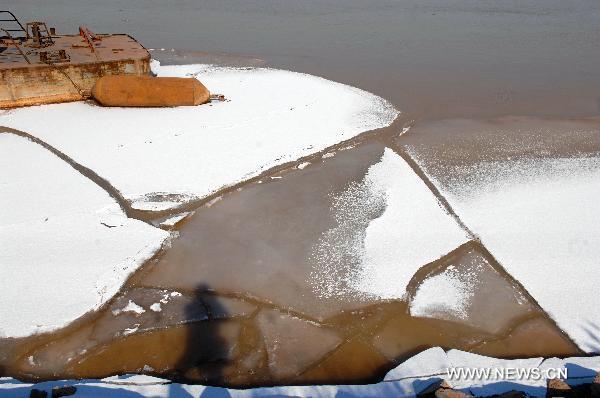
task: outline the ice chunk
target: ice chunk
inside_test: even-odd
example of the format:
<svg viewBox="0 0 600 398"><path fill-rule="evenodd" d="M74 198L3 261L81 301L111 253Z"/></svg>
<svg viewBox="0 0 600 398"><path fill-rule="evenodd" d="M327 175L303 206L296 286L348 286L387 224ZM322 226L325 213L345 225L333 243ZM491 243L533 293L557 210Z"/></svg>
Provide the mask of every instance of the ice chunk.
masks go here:
<svg viewBox="0 0 600 398"><path fill-rule="evenodd" d="M168 237L168 233L140 221L127 218L118 205L106 192L44 148L26 139L3 132L0 136L0 203L0 263L1 305L0 312L0 335L15 337L50 331L64 326L90 310L98 308L115 294L128 276L157 251Z"/></svg>
<svg viewBox="0 0 600 398"><path fill-rule="evenodd" d="M262 310L257 317L257 322L263 336L269 359L269 368L276 377L293 376L298 374L309 367L326 354L334 350L341 342L341 338L332 331L310 322L272 310Z"/></svg>
<svg viewBox="0 0 600 398"><path fill-rule="evenodd" d="M507 275L502 275L497 271L498 265L492 266L493 259L489 259L473 244L469 247L461 248L459 252L450 257L445 264L441 264L439 269L431 271L429 275L419 284L410 300L410 313L414 316L442 319L466 324L490 333L497 334L510 327L517 320L536 310L535 306L512 280Z"/></svg>
<svg viewBox="0 0 600 398"><path fill-rule="evenodd" d="M184 212L169 217L164 220L160 222L160 226L164 228L171 228L173 227L188 216L189 216L191 212Z"/></svg>

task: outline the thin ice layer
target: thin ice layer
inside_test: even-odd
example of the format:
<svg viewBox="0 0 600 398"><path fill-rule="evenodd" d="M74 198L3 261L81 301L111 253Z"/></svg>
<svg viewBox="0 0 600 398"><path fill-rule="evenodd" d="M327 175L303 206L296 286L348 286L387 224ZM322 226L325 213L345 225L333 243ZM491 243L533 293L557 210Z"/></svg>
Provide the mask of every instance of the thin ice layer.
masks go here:
<svg viewBox="0 0 600 398"><path fill-rule="evenodd" d="M514 321L525 316L536 308L526 297L509 279L497 271L478 248L470 248L469 250L451 258L442 268L429 274L417 287L410 300L410 315L415 316L442 319L472 326L486 332L497 334L501 332L512 325Z"/></svg>
<svg viewBox="0 0 600 398"><path fill-rule="evenodd" d="M24 108L0 115L0 124L28 132L50 144L111 182L135 208L157 210L176 207L182 203L204 197L218 190L257 175L267 169L318 151L366 131L387 126L394 120L398 113L390 104L381 98L361 90L313 76L281 70L210 67L206 65L183 65L177 66L155 67L159 76L197 76L212 92L223 93L228 101L193 107L157 108L105 108L81 102Z"/></svg>
<svg viewBox="0 0 600 398"><path fill-rule="evenodd" d="M103 190L45 149L26 139L10 134L0 134L0 232L0 291L2 304L0 308L0 336L15 337L53 330L65 325L87 312L97 308L115 294L126 278L141 264L158 250L169 234L137 220L128 219L113 199Z"/></svg>

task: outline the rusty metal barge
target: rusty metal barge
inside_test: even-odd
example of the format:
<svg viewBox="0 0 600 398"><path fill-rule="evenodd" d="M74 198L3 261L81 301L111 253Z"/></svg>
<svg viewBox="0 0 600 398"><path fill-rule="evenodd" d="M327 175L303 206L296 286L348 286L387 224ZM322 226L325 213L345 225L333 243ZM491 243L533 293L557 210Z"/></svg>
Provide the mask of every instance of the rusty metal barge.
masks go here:
<svg viewBox="0 0 600 398"><path fill-rule="evenodd" d="M48 28L45 22L30 22L23 25L10 11L0 11L0 109L60 102L76 101L88 98L93 87L97 80L104 76L113 75L147 76L150 72L150 54L141 44L127 34L94 34L84 26L79 26L79 35L58 35L54 28Z"/></svg>

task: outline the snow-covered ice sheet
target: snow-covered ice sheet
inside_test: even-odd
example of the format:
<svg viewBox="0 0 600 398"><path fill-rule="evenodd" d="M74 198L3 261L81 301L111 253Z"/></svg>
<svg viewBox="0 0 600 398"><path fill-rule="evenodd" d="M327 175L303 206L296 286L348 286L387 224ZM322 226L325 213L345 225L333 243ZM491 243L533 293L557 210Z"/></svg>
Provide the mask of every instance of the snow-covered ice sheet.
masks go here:
<svg viewBox="0 0 600 398"><path fill-rule="evenodd" d="M600 295L597 290L600 283L600 192L600 157L586 156L552 159L522 159L509 162L483 162L471 167L476 172L467 185L449 187L435 182L465 224L481 238L482 242L513 277L517 279L542 307L581 348L588 352L600 352Z"/></svg>
<svg viewBox="0 0 600 398"><path fill-rule="evenodd" d="M205 197L218 190L257 175L270 168L305 156L367 131L387 126L392 123L398 113L388 102L368 92L310 75L271 69L240 69L199 65L161 66L153 65L159 76L197 76L212 92L223 93L228 101L193 107L157 108L105 108L81 102L30 107L11 111L0 115L0 124L30 133L56 148L111 182L135 208L147 210L164 210L192 200Z"/></svg>
<svg viewBox="0 0 600 398"><path fill-rule="evenodd" d="M370 167L365 179L365 184L375 197L381 196L385 204L385 208L380 216L372 220L366 229L361 266L353 286L359 291L382 298L403 298L406 292L406 287L417 270L424 265L440 258L470 239L468 235L444 209L430 190L405 161L387 147L380 162Z"/></svg>
<svg viewBox="0 0 600 398"><path fill-rule="evenodd" d="M128 276L140 265L157 251L168 237L168 233L140 221L127 218L117 203L103 190L46 149L24 138L11 134L0 134L0 249L0 337L16 337L53 330L63 326L89 311L97 308L113 296Z"/></svg>

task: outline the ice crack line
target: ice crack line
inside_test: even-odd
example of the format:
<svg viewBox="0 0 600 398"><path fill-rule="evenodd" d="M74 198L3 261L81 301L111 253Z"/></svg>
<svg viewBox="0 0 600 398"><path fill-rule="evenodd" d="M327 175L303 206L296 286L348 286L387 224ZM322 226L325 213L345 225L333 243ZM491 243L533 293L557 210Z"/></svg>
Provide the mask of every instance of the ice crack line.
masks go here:
<svg viewBox="0 0 600 398"><path fill-rule="evenodd" d="M56 148L34 136L25 132L4 126L0 126L0 134L13 134L27 139L41 146L65 162L82 175L90 180L102 189L117 202L125 214L130 218L134 218L146 222L145 220L135 217L129 204L115 187L107 180L100 176L90 169L80 164Z"/></svg>

